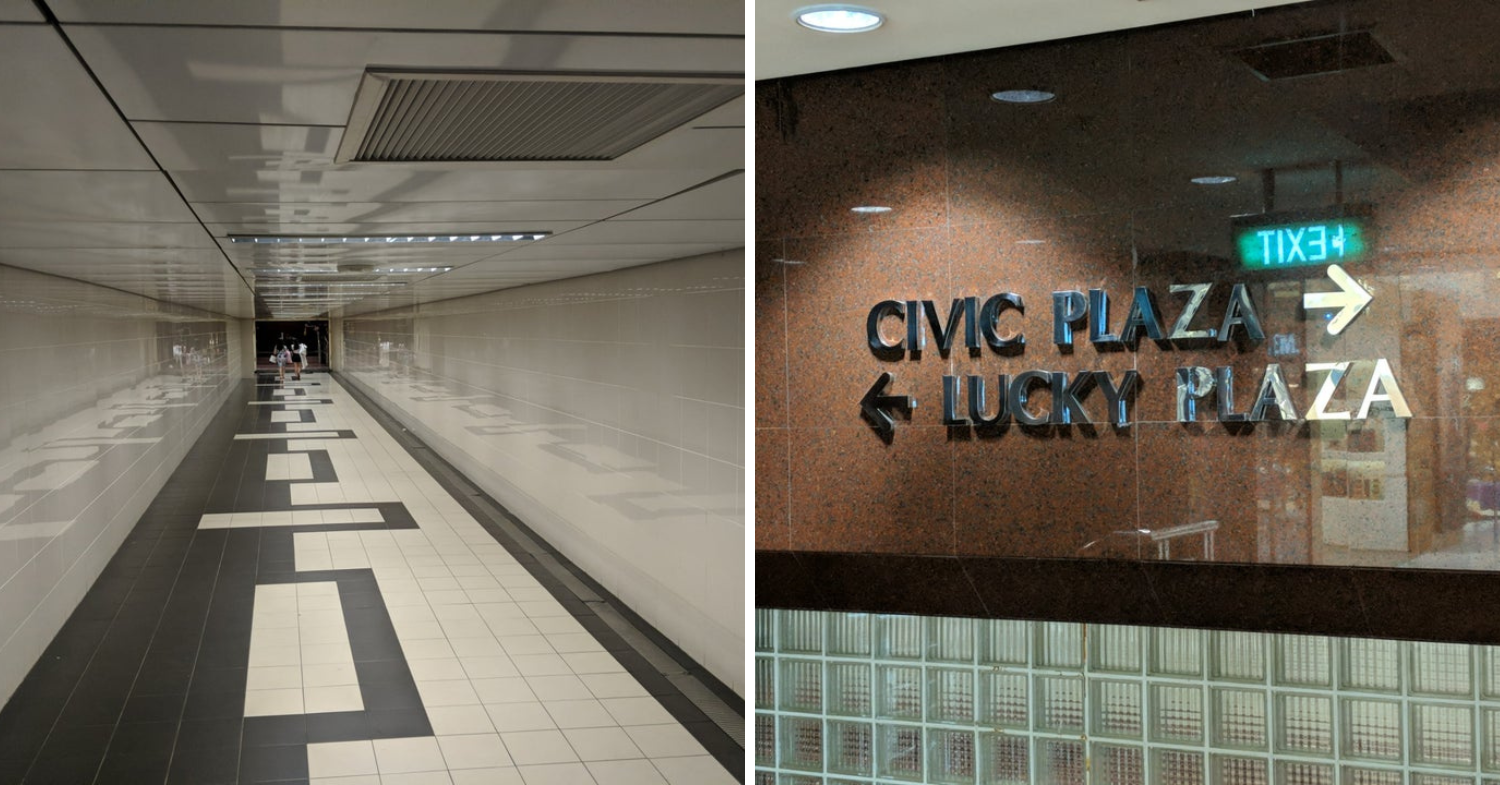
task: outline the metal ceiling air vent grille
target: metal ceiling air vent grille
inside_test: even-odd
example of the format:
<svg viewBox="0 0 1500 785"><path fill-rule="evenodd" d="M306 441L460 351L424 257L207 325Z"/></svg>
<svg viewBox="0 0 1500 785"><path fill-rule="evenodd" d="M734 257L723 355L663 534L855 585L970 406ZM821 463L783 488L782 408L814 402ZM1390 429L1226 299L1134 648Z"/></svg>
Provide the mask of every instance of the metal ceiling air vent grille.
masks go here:
<svg viewBox="0 0 1500 785"><path fill-rule="evenodd" d="M743 94L743 79L733 77L523 74L516 73L406 74L370 71L362 84L337 159L343 161L376 162L503 161L609 161Z"/></svg>
<svg viewBox="0 0 1500 785"><path fill-rule="evenodd" d="M1259 77L1267 81L1334 73L1396 62L1396 58L1370 31L1348 31L1274 42L1237 50L1230 53L1250 67Z"/></svg>

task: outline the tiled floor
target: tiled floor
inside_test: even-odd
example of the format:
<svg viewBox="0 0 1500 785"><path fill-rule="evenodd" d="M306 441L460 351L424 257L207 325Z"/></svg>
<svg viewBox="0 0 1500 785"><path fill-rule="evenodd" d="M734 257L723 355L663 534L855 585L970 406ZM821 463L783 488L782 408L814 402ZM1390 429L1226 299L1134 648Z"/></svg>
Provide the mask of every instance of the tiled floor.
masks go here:
<svg viewBox="0 0 1500 785"><path fill-rule="evenodd" d="M740 782L744 751L599 616L596 605L576 598L474 505L448 491L388 430L326 374L309 374L301 384L247 386L214 421L0 717L0 782L53 783L565 783L569 785L708 785Z"/></svg>

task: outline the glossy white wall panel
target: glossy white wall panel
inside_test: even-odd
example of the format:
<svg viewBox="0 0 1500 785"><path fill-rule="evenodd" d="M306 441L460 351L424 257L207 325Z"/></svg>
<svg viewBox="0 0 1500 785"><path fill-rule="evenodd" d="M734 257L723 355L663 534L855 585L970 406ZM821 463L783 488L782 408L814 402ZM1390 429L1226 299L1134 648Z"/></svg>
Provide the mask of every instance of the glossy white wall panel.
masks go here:
<svg viewBox="0 0 1500 785"><path fill-rule="evenodd" d="M0 697L7 698L90 586L238 381L239 329L232 320L74 281L0 265L0 511ZM191 347L204 362L179 366L173 362L172 344Z"/></svg>
<svg viewBox="0 0 1500 785"><path fill-rule="evenodd" d="M441 454L726 683L743 692L744 503L743 250L738 250L344 319L346 373ZM430 401L434 387L467 400Z"/></svg>
<svg viewBox="0 0 1500 785"><path fill-rule="evenodd" d="M161 172L45 171L6 171L0 182L0 223L35 221L70 222L159 222L192 223L197 220Z"/></svg>

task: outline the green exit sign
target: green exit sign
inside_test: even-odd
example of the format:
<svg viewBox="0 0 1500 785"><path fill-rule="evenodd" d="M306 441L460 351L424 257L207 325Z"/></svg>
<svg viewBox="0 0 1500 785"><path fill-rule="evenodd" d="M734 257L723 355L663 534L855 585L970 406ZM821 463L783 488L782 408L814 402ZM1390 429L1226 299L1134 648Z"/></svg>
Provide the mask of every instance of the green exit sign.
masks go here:
<svg viewBox="0 0 1500 785"><path fill-rule="evenodd" d="M1344 216L1336 218L1268 223L1261 216L1254 225L1235 225L1234 239L1240 265L1245 269L1266 270L1312 265L1341 264L1363 260L1367 253L1367 219L1359 216Z"/></svg>

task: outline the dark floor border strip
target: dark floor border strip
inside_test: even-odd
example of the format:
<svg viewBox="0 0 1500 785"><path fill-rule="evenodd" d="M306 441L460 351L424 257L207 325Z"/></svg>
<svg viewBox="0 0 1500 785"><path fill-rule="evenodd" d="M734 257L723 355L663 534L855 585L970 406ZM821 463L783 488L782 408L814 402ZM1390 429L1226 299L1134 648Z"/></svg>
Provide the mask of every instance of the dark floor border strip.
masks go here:
<svg viewBox="0 0 1500 785"><path fill-rule="evenodd" d="M1434 570L1185 562L929 556L776 551L756 551L755 607L987 618L1028 619L1493 644L1500 643L1500 615L1478 610L1500 607L1500 574Z"/></svg>
<svg viewBox="0 0 1500 785"><path fill-rule="evenodd" d="M624 618L652 644L665 653L743 720L744 700L553 547L496 500L464 481L462 489L455 479L464 476L372 400L368 394L338 372L331 373L335 380L449 493L559 601L589 631L706 750L740 782L744 782L745 747L708 718L678 686L599 615L595 608L602 606ZM546 569L539 556L549 557L567 570L573 581L566 582ZM568 582L582 582L599 601L585 601L569 589ZM524 537L524 546L510 531Z"/></svg>

